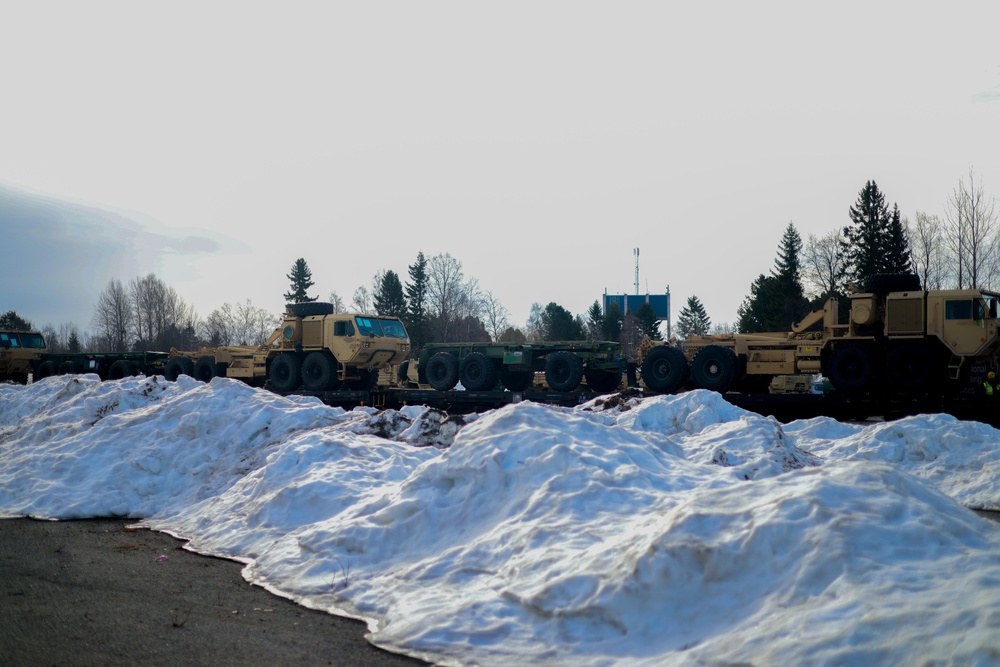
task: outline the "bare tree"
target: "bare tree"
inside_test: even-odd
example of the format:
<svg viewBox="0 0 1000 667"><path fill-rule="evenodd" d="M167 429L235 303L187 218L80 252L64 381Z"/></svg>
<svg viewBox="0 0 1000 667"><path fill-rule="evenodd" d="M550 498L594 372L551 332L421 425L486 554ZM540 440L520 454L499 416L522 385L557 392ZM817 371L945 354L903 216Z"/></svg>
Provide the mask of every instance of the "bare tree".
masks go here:
<svg viewBox="0 0 1000 667"><path fill-rule="evenodd" d="M128 341L129 333L133 326L133 312L127 291L119 279L112 278L105 289L100 293L92 320L92 325L100 339L100 348L94 351L124 351L129 349Z"/></svg>
<svg viewBox="0 0 1000 667"><path fill-rule="evenodd" d="M209 346L223 346L234 345L236 340L235 323L235 317L232 306L228 302L219 308L211 312L202 326L202 336Z"/></svg>
<svg viewBox="0 0 1000 667"><path fill-rule="evenodd" d="M470 331L468 326L459 327L458 323L469 318L480 320L483 309L483 296L476 279L465 280L461 262L447 253L437 255L428 261L427 272L428 281L427 290L427 310L431 320L432 339L454 341L461 331Z"/></svg>
<svg viewBox="0 0 1000 667"><path fill-rule="evenodd" d="M970 167L967 183L961 179L946 204L946 223L943 230L944 243L950 255L951 270L954 274L958 288L971 287L988 287L995 282L998 270L998 239L996 202L995 197L986 197L981 181L976 185L973 171Z"/></svg>
<svg viewBox="0 0 1000 667"><path fill-rule="evenodd" d="M839 290L841 277L845 268L844 259L840 250L840 231L833 231L822 237L818 238L814 235L810 234L803 250L802 257L803 276L808 294L813 297L826 298Z"/></svg>
<svg viewBox="0 0 1000 667"><path fill-rule="evenodd" d="M366 314L370 314L374 312L371 293L365 286L360 286L354 291L352 306L357 313Z"/></svg>
<svg viewBox="0 0 1000 667"><path fill-rule="evenodd" d="M492 292L488 290L485 294L482 301L484 315L487 330L494 342L498 342L504 331L508 328L509 324L507 319L509 312Z"/></svg>
<svg viewBox="0 0 1000 667"><path fill-rule="evenodd" d="M236 306L234 314L236 337L239 345L261 345L277 326L277 319L264 309L255 307L248 298L244 303Z"/></svg>
<svg viewBox="0 0 1000 667"><path fill-rule="evenodd" d="M331 291L327 300L333 305L333 313L342 313L346 312L345 304L341 296L335 291Z"/></svg>
<svg viewBox="0 0 1000 667"><path fill-rule="evenodd" d="M914 270L920 278L921 283L926 290L932 289L938 290L943 288L944 278L945 257L942 239L942 222L938 216L932 216L917 210L915 218L916 222L909 231L908 237L910 241Z"/></svg>

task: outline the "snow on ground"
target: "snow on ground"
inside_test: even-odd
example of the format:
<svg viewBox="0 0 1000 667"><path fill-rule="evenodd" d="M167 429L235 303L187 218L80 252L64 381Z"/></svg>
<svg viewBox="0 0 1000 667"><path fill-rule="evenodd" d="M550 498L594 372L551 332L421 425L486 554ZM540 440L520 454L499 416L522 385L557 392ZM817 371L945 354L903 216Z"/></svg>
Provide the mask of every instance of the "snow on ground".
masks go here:
<svg viewBox="0 0 1000 667"><path fill-rule="evenodd" d="M223 378L206 385L183 376L176 384L157 376L102 383L93 375L53 377L29 386L0 385L0 516L44 518L125 517L190 540L189 549L244 561L246 579L305 605L367 620L373 643L442 664L691 665L747 662L757 665L820 664L997 664L1000 660L1000 528L967 508L1000 509L1000 431L938 414L860 426L822 418L783 424L734 407L708 391L647 398L601 398L573 410L525 403L459 419L418 405L398 411L330 408L308 398L284 398Z"/></svg>

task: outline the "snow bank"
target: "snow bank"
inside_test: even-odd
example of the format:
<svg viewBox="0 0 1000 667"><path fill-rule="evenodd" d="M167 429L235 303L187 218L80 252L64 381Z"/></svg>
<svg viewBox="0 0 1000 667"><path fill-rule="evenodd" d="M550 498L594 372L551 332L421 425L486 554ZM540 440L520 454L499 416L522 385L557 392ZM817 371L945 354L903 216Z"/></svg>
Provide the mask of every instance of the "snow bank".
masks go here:
<svg viewBox="0 0 1000 667"><path fill-rule="evenodd" d="M189 549L244 560L246 579L309 606L368 620L373 643L443 664L692 665L743 662L758 664L908 664L918 662L988 663L1000 655L1000 540L997 527L962 506L998 507L996 429L935 414L868 426L818 419L785 424L738 409L711 392L623 400L602 398L573 410L523 403L467 418L452 418L421 406L392 411L332 409L314 400L281 398L222 378L206 384L139 378L100 384L94 376L50 378L29 387L0 386L0 515L53 517L128 516L190 540Z"/></svg>

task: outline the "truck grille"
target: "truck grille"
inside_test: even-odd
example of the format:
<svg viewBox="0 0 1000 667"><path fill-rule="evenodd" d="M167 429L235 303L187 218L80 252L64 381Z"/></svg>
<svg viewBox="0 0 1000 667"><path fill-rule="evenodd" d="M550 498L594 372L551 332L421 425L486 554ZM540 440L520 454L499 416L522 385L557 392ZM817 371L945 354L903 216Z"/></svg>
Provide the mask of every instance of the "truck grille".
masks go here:
<svg viewBox="0 0 1000 667"><path fill-rule="evenodd" d="M893 299L888 303L887 334L892 335L923 334L924 330L923 311L923 298L910 298L908 299Z"/></svg>

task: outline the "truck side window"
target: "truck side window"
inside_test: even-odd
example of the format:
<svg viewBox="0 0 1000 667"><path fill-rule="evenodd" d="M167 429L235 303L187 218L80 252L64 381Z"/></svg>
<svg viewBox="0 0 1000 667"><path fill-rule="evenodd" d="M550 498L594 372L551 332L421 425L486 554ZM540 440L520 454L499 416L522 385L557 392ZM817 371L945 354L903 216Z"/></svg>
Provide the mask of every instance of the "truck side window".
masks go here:
<svg viewBox="0 0 1000 667"><path fill-rule="evenodd" d="M354 333L353 324L349 321L339 321L334 323L334 336L352 336Z"/></svg>
<svg viewBox="0 0 1000 667"><path fill-rule="evenodd" d="M945 303L945 316L946 320L972 320L972 300L947 300Z"/></svg>

